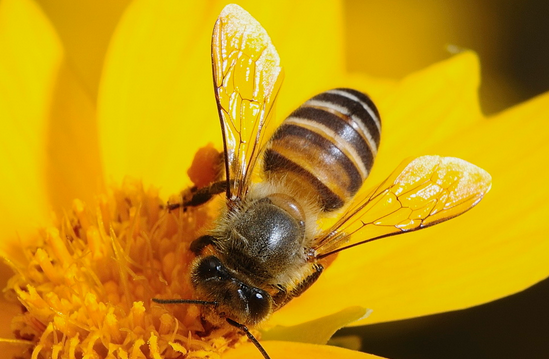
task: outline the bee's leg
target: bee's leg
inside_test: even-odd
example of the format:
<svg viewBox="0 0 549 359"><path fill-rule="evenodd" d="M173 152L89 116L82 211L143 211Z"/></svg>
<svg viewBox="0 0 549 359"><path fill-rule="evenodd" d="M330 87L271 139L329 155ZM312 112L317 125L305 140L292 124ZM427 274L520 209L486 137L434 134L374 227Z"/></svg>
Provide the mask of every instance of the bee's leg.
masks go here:
<svg viewBox="0 0 549 359"><path fill-rule="evenodd" d="M278 309L287 303L288 292L286 288L287 287L285 287L281 285L277 285L276 288L277 292L272 297L275 310Z"/></svg>
<svg viewBox="0 0 549 359"><path fill-rule="evenodd" d="M167 207L169 211L176 209L180 207L193 207L198 206L207 202L214 196L223 192L226 191L227 185L227 181L223 180L221 181L215 182L205 187L198 189L195 187L191 188L189 194L183 194L183 199L181 203L168 203Z"/></svg>
<svg viewBox="0 0 549 359"><path fill-rule="evenodd" d="M299 296L309 288L320 276L324 269L322 265L318 264L314 264L313 267L314 271L297 285L297 286L288 292L287 292L285 288L281 288L277 294L273 296L275 310L280 308L286 304L292 299Z"/></svg>

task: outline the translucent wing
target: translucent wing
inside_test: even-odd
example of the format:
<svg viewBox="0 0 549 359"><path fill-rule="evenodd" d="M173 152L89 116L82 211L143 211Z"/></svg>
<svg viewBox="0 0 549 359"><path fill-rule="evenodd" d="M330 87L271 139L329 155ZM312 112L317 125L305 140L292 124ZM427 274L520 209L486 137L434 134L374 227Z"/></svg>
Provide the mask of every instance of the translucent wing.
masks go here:
<svg viewBox="0 0 549 359"><path fill-rule="evenodd" d="M228 187L227 199L235 201L244 196L248 189L250 177L264 143L272 131L266 128L272 115L273 104L282 81L282 70L279 57L266 32L250 14L237 5L228 5L222 11L214 27L212 41L213 72L215 92L224 140L225 166Z"/></svg>
<svg viewBox="0 0 549 359"><path fill-rule="evenodd" d="M414 159L405 161L374 191L349 209L345 215L328 231L315 241L314 248L318 259L338 251L380 238L425 228L458 216L475 206L491 188L491 176L484 170L461 159L449 157L424 156Z"/></svg>

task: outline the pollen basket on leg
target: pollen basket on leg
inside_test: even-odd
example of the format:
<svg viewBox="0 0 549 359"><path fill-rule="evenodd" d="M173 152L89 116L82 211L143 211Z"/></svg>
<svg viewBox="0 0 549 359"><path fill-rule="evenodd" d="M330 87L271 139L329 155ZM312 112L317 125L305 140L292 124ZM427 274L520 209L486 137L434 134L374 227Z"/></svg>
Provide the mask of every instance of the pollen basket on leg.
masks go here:
<svg viewBox="0 0 549 359"><path fill-rule="evenodd" d="M31 358L79 358L84 357L111 358L177 358L187 355L194 357L209 357L217 355L235 343L247 340L230 329L210 326L201 320L201 309L194 305L164 306L151 302L154 297L193 298L193 290L189 276L194 255L189 249L190 242L203 233L203 228L211 222L214 210L208 205L188 211L167 211L155 188L145 192L140 182L126 181L122 187L98 198L96 205L87 205L75 199L72 210L68 211L51 227L39 231L38 247L26 248L28 263L12 264L16 273L8 283L7 296L22 303L22 313L13 319L11 325L16 337L28 341L32 349L21 356Z"/></svg>

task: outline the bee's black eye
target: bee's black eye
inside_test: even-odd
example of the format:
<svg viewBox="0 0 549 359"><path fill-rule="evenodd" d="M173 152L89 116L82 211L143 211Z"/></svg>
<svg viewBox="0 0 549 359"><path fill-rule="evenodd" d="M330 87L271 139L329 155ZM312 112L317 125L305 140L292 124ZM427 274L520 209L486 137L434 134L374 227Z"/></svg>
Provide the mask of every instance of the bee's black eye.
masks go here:
<svg viewBox="0 0 549 359"><path fill-rule="evenodd" d="M207 280L216 279L220 280L228 278L229 275L221 262L217 257L213 256L209 256L202 259L199 264L195 272L198 277L202 280Z"/></svg>
<svg viewBox="0 0 549 359"><path fill-rule="evenodd" d="M265 291L261 289L245 283L239 278L227 267L215 256L208 256L200 259L192 273L192 281L200 296L209 301L217 303L233 318L239 321L249 323L258 323L263 319L271 312L272 304L272 297Z"/></svg>
<svg viewBox="0 0 549 359"><path fill-rule="evenodd" d="M271 308L271 300L269 294L260 289L256 288L250 288L246 296L250 317L254 318L261 318L267 315Z"/></svg>

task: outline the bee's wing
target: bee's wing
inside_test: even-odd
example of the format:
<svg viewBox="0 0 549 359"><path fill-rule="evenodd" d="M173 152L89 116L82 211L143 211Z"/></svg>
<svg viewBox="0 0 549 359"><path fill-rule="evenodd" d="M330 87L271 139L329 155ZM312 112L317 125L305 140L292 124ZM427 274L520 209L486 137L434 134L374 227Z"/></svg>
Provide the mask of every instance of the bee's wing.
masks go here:
<svg viewBox="0 0 549 359"><path fill-rule="evenodd" d="M229 200L237 200L245 195L248 189L251 175L263 145L273 130L266 128L272 115L273 104L276 98L283 77L279 57L267 33L257 21L247 12L237 5L227 5L221 13L214 27L212 39L212 55L214 87L224 140L225 167L227 183L227 196Z"/></svg>
<svg viewBox="0 0 549 359"><path fill-rule="evenodd" d="M491 188L491 176L484 170L463 160L450 157L424 156L405 161L379 186L370 194L352 204L346 214L331 227L326 233L315 240L313 247L318 258L361 244L380 238L425 228L458 216L475 206Z"/></svg>

